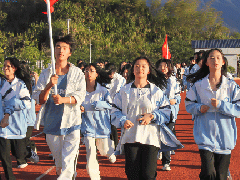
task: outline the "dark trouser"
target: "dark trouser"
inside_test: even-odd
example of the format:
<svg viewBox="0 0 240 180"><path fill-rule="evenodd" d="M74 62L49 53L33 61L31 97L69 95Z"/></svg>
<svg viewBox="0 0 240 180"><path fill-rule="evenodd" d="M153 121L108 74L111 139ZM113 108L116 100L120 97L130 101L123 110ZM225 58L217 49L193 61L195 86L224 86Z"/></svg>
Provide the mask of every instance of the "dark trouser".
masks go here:
<svg viewBox="0 0 240 180"><path fill-rule="evenodd" d="M115 148L115 150L118 144L118 135L117 128L113 125L111 123L111 132L110 139L114 141Z"/></svg>
<svg viewBox="0 0 240 180"><path fill-rule="evenodd" d="M170 151L165 151L167 152L162 152L162 165L164 166L166 164L170 164L171 156ZM167 125L170 130L173 131L173 132L175 135L174 131L175 127L175 123L173 122L169 123Z"/></svg>
<svg viewBox="0 0 240 180"><path fill-rule="evenodd" d="M157 156L159 148L150 145L146 145L138 143L126 143L125 145L124 143L125 157L125 170L128 180L155 180L155 179L157 175L156 169L157 171Z"/></svg>
<svg viewBox="0 0 240 180"><path fill-rule="evenodd" d="M27 158L30 158L31 156L31 148L34 152L36 147L36 146L34 141L32 141L30 140L32 133L32 132L34 128L34 126L28 126L26 134L25 142L28 153Z"/></svg>
<svg viewBox="0 0 240 180"><path fill-rule="evenodd" d="M223 154L218 154L205 150L199 150L201 159L201 171L199 176L201 180L227 180L228 169L229 167L230 162L231 154L227 155Z"/></svg>
<svg viewBox="0 0 240 180"><path fill-rule="evenodd" d="M10 157L11 144L10 139L5 139L0 137L0 158L2 162L2 164L5 174L6 179L9 180L16 180L15 176L13 175L12 166L11 155Z"/></svg>
<svg viewBox="0 0 240 180"><path fill-rule="evenodd" d="M25 164L27 163L27 159L26 158L28 154L28 152L26 148L25 138L23 139L10 139L11 145L11 151L13 156L16 157L17 163L17 165Z"/></svg>

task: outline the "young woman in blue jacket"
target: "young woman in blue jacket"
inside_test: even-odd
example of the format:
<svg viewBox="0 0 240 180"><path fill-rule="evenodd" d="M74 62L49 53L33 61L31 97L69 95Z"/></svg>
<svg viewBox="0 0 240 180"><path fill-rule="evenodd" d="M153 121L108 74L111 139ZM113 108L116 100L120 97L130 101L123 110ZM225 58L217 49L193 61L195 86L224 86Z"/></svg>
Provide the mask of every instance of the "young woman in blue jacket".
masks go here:
<svg viewBox="0 0 240 180"><path fill-rule="evenodd" d="M160 88L164 88L166 84L166 80L163 74L154 68L146 57L139 57L134 60L131 72L130 78L132 82L122 87L119 93L115 95L114 102L115 106L111 113L112 119L112 124L118 128L122 128L122 134L117 149L121 153L125 153L125 171L128 179L132 180L135 179L140 180L151 179L155 179L157 175L156 171L157 169L157 156L159 149L164 150L182 147L181 143L176 138L166 125L165 123L169 122L171 111L169 101Z"/></svg>
<svg viewBox="0 0 240 180"><path fill-rule="evenodd" d="M168 128L173 131L174 135L175 133L175 121L176 121L179 110L179 105L181 101L180 91L179 84L177 81L176 76L173 75L173 67L171 63L171 60L167 59L162 59L156 62L156 68L164 74L167 81L167 87L163 89L164 95L166 95L170 102L171 111L171 115L169 123L167 123ZM170 171L172 169L170 168L171 152L169 151L162 153L162 163L163 167L162 170Z"/></svg>
<svg viewBox="0 0 240 180"><path fill-rule="evenodd" d="M112 102L109 92L103 85L111 81L107 73L105 73L103 69L100 69L100 67L93 63L86 66L84 72L85 72L86 86L86 95L85 99L82 104L81 108L82 112L82 117L81 132L83 135L87 153L87 171L91 179L96 180L100 180L100 175L99 166L98 162L96 158L96 145L101 155L107 156L110 162L113 163L116 161L116 157L114 154L114 146L113 142L110 138L111 131L110 116L109 111L111 110L111 106L112 105L108 104Z"/></svg>
<svg viewBox="0 0 240 180"><path fill-rule="evenodd" d="M200 179L209 180L216 180L214 179L222 180L227 179L227 174L231 156L231 152L234 148L236 144L237 134L237 130L235 118L240 115L240 89L236 82L226 77L227 69L227 61L223 59L224 55L220 49L212 49L206 52L202 66L198 72L187 77L193 85L187 93L185 103L187 111L194 115L194 127L193 132L195 141L199 149L201 160L201 168Z"/></svg>
<svg viewBox="0 0 240 180"><path fill-rule="evenodd" d="M0 137L2 146L0 148L1 149L2 163L7 165L3 165L5 173L7 179L16 179L11 172L10 167L11 169L11 165L10 149L12 154L12 155L16 157L18 168L23 168L27 166L26 156L27 152L25 143L25 139L27 130L27 120L26 116L27 112L26 110L31 108L31 100L29 91L31 90L30 82L30 74L28 79L25 73L21 68L19 60L15 58L6 58L4 62L4 73L8 81L11 85L12 90L16 97L14 100L14 111L9 118L9 125L1 129Z"/></svg>

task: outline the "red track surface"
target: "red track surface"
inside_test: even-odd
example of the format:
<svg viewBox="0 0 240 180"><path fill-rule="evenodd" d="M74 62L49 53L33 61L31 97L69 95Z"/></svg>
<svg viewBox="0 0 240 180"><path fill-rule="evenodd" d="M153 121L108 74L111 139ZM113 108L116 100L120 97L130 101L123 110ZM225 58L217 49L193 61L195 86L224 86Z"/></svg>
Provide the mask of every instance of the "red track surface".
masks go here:
<svg viewBox="0 0 240 180"><path fill-rule="evenodd" d="M193 123L191 119L191 115L186 112L184 102L185 97L185 93L182 93L182 102L180 105L180 110L176 124L176 134L178 138L182 143L185 147L182 149L176 151L176 155L172 155L171 167L172 171L161 171L162 166L160 160L158 160L158 173L157 180L194 180L199 179L198 176L200 172L200 166L201 164L197 146L194 141L192 131L193 127ZM53 160L48 157L50 153L49 149L45 141L44 135L42 134L33 138L32 138L36 143L40 160L38 164L29 163L27 167L23 169L16 169L16 162L15 158L12 158L13 162L13 170L15 175L18 180L32 180L39 179L40 176L50 169L48 173L40 179L43 180L53 180L57 179L55 172L54 164ZM98 156L99 161L102 180L117 180L126 179L124 168L125 163L124 156L118 156L117 160L114 164L110 164L106 157ZM239 141L240 137L240 133L239 133L238 134L238 140L237 144L235 148L232 152L230 167L230 171L232 176L234 180L240 179L240 165L239 161L240 157L240 145ZM85 147L81 145L78 161L77 170L77 179L86 180L90 179L87 173L86 168L86 154ZM240 124L240 119L236 119L237 124L239 132L240 132ZM3 180L4 178L4 172L1 166L0 171ZM34 131L32 136L36 135L42 131L42 129L39 131ZM240 79L236 82L240 85ZM39 109L39 106L36 108Z"/></svg>

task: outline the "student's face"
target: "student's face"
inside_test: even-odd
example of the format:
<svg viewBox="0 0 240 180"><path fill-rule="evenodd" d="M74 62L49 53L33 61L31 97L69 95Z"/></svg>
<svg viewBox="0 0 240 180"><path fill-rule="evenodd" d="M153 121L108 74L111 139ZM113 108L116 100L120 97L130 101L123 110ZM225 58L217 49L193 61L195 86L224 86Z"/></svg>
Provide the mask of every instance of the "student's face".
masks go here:
<svg viewBox="0 0 240 180"><path fill-rule="evenodd" d="M14 74L17 69L18 68L16 68L11 64L9 60L5 60L4 62L4 66L3 71L4 69L4 73L6 76L10 76L14 75Z"/></svg>
<svg viewBox="0 0 240 180"><path fill-rule="evenodd" d="M104 68L104 64L103 63L99 63L99 66L103 69Z"/></svg>
<svg viewBox="0 0 240 180"><path fill-rule="evenodd" d="M206 65L209 66L210 73L212 69L214 71L218 70L221 70L222 67L225 63L222 57L222 55L219 51L215 50L211 52L210 51L209 57L207 59Z"/></svg>
<svg viewBox="0 0 240 180"><path fill-rule="evenodd" d="M58 60L63 61L67 61L68 59L71 55L70 49L70 45L64 42L57 42L55 46L55 57L58 62Z"/></svg>
<svg viewBox="0 0 240 180"><path fill-rule="evenodd" d="M85 70L85 77L86 81L94 81L98 76L97 72L96 71L95 67L91 66L89 68L88 66Z"/></svg>
<svg viewBox="0 0 240 180"><path fill-rule="evenodd" d="M125 69L123 73L123 77L126 79L127 79L128 73L128 69Z"/></svg>
<svg viewBox="0 0 240 180"><path fill-rule="evenodd" d="M168 71L167 63L165 62L161 62L159 65L158 70L162 72L162 73L166 75L167 74L169 70Z"/></svg>
<svg viewBox="0 0 240 180"><path fill-rule="evenodd" d="M113 73L109 75L109 78L111 79L115 78L114 77L115 72L111 72Z"/></svg>
<svg viewBox="0 0 240 180"><path fill-rule="evenodd" d="M194 58L191 62L191 64L195 64L196 62Z"/></svg>
<svg viewBox="0 0 240 180"><path fill-rule="evenodd" d="M142 78L140 79L144 78L144 79L146 78L147 80L147 75L150 74L149 64L148 64L147 60L143 59L140 59L139 61L138 59L134 65L134 71L135 79L138 78Z"/></svg>
<svg viewBox="0 0 240 180"><path fill-rule="evenodd" d="M122 62L121 65L121 70L127 63L126 62Z"/></svg>

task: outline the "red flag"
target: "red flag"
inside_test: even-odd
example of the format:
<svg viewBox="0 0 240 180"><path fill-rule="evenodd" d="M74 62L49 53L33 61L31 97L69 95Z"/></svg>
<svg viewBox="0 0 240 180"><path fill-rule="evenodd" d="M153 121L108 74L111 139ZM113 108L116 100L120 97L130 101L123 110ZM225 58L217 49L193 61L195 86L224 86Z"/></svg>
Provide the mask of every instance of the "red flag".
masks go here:
<svg viewBox="0 0 240 180"><path fill-rule="evenodd" d="M172 58L171 57L171 54L168 47L167 37L167 33L166 36L165 41L162 47L162 54L163 58L168 59Z"/></svg>
<svg viewBox="0 0 240 180"><path fill-rule="evenodd" d="M54 12L54 9L53 5L59 0L50 0L50 11L51 13ZM47 12L42 12L43 14L47 14ZM44 0L45 2L47 1L45 0Z"/></svg>

